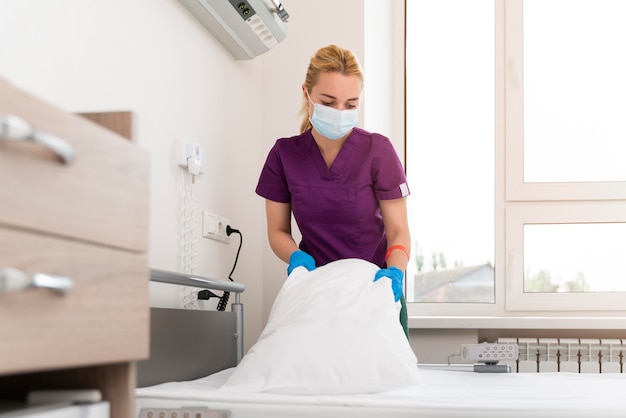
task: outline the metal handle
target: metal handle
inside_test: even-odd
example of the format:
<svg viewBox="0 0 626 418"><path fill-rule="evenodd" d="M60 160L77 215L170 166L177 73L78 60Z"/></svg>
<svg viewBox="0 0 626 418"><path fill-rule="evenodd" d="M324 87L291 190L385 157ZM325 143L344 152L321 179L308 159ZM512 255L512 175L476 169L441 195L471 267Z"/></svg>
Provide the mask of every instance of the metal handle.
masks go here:
<svg viewBox="0 0 626 418"><path fill-rule="evenodd" d="M41 145L49 149L59 156L63 163L68 164L72 162L75 155L73 147L66 141L52 134L35 129L33 126L23 119L14 115L6 114L0 114L0 138L15 141L30 141Z"/></svg>
<svg viewBox="0 0 626 418"><path fill-rule="evenodd" d="M240 283L231 281L212 279L207 277L184 273L175 272L157 269L150 269L150 280L156 282L208 289L238 293L242 293L245 289L244 285Z"/></svg>
<svg viewBox="0 0 626 418"><path fill-rule="evenodd" d="M52 290L62 295L67 294L74 286L73 280L67 277L51 275L40 273L29 274L21 270L9 267L0 267L0 292L20 291L31 288L42 288Z"/></svg>

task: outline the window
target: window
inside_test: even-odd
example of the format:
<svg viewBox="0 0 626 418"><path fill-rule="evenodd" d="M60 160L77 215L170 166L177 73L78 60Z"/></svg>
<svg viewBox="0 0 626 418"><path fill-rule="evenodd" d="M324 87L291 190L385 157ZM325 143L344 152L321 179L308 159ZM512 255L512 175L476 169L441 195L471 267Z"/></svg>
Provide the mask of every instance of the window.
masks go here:
<svg viewBox="0 0 626 418"><path fill-rule="evenodd" d="M494 9L492 0L451 0L439 1L407 0L407 174L412 193L409 203L410 220L413 243L413 259L407 270L407 301L412 302L453 302L494 303L494 57Z"/></svg>
<svg viewBox="0 0 626 418"><path fill-rule="evenodd" d="M626 251L626 223L608 223L540 224L525 223L523 228L524 277L523 289L525 293L586 292L626 292L626 278L622 272L626 271L624 255ZM583 236L586 242L580 241Z"/></svg>
<svg viewBox="0 0 626 418"><path fill-rule="evenodd" d="M623 0L581 1L551 0L543 1L532 0L524 2L523 17L523 63L524 182L585 182L626 181L626 165L623 158L626 153L626 126L623 121L626 114L626 59L623 53L626 30L623 19L626 15L626 5Z"/></svg>
<svg viewBox="0 0 626 418"><path fill-rule="evenodd" d="M626 78L626 60L621 52L626 34L626 2L619 0L409 0L407 5L407 174L413 195L409 198L410 224L414 244L412 261L407 272L407 297L410 315L439 314L460 315L552 312L611 311L623 316L626 284L626 165L622 161L626 152Z"/></svg>

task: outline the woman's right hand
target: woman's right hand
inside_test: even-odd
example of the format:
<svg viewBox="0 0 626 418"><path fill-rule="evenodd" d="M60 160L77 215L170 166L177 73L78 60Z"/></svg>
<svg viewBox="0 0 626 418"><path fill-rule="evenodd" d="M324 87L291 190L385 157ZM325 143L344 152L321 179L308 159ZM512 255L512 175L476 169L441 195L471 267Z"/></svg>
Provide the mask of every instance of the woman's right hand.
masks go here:
<svg viewBox="0 0 626 418"><path fill-rule="evenodd" d="M305 252L300 250L296 250L290 255L289 262L288 270L287 271L289 276L293 270L298 267L305 267L309 271L315 270L316 266L315 261L312 256Z"/></svg>

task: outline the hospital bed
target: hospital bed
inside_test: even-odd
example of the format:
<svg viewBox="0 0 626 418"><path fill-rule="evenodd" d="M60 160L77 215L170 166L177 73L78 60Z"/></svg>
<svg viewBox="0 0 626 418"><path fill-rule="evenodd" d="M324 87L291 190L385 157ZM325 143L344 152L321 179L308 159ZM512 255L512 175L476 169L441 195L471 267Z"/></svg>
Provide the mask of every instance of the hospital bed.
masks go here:
<svg viewBox="0 0 626 418"><path fill-rule="evenodd" d="M626 401L622 398L626 390L626 374L531 373L478 373L456 367L417 367L419 380L408 385L374 393L327 393L317 390L291 393L287 390L251 391L228 390L228 383L250 357L260 356L261 351L254 349L264 341L265 331L240 363L234 336L239 337L242 330L236 319L224 312L190 311L191 316L184 317L174 310L166 310L158 320L159 335L176 340L171 344L161 344L154 340L152 350L159 355L139 368L139 387L136 391L136 417L184 417L183 412L194 412L189 417L226 418L358 417L362 418L439 417L591 417L626 417ZM324 369L329 358L318 361L314 357L290 358L282 352L273 360L277 375L283 372L284 361L298 374L315 368ZM347 342L355 362L351 365L366 368L375 363L384 369L385 363L393 364L394 348L390 349L389 359L371 355L369 346L358 352ZM182 351L195 337L203 339L202 344L207 344L206 350L199 349L192 354ZM274 305L266 329L272 326L272 315L282 312ZM299 345L298 338L293 339L293 350L308 351ZM362 350L367 357L368 363L359 357ZM311 368L301 367L301 363L311 362ZM192 285L179 277L178 284ZM186 367L170 367L177 362ZM161 370L157 379L152 372ZM397 335L404 335L399 325ZM231 291L244 291L241 286ZM273 329L269 338L278 333ZM201 337L203 333L212 336L208 338ZM323 335L317 333L316 338L323 339ZM218 289L225 290L220 281ZM342 338L331 332L333 338ZM336 351L344 350L339 344ZM204 314L210 319L200 319Z"/></svg>

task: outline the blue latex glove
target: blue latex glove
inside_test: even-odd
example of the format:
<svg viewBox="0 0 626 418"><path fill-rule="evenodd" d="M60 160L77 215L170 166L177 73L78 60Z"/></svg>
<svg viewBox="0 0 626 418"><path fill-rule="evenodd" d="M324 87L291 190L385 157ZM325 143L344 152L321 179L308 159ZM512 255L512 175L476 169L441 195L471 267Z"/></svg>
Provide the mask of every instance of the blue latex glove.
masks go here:
<svg viewBox="0 0 626 418"><path fill-rule="evenodd" d="M398 302L401 298L403 294L403 283L404 273L399 269L393 266L386 269L381 269L377 272L373 281L375 282L384 277L391 279L392 283L392 288L394 295L395 302Z"/></svg>
<svg viewBox="0 0 626 418"><path fill-rule="evenodd" d="M289 264L288 269L288 275L290 275L293 270L298 267L305 267L309 271L315 270L316 266L315 261L312 256L305 252L300 250L295 250L290 256Z"/></svg>

